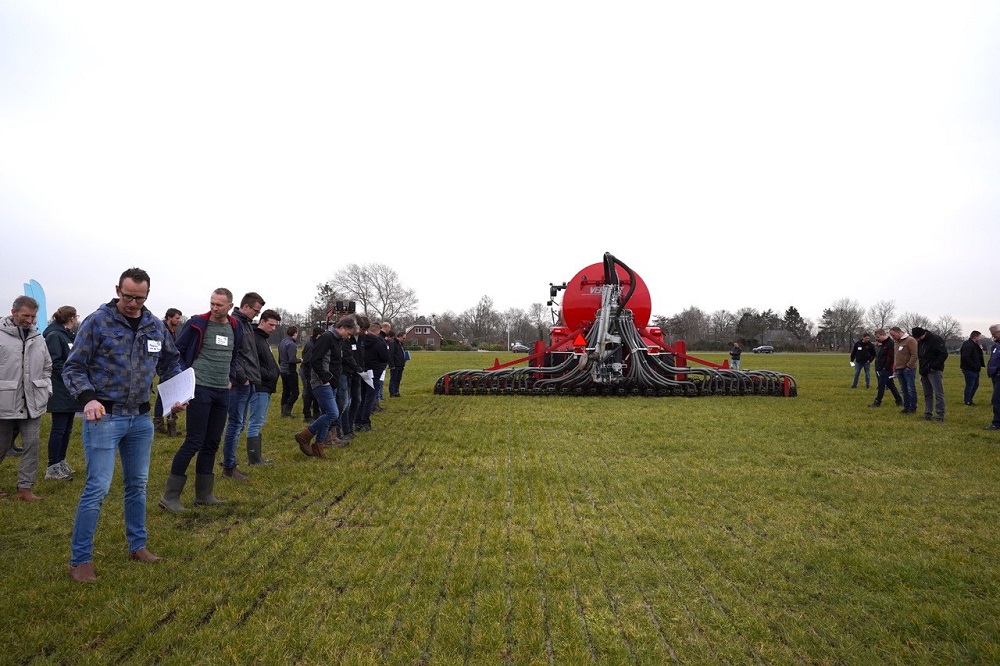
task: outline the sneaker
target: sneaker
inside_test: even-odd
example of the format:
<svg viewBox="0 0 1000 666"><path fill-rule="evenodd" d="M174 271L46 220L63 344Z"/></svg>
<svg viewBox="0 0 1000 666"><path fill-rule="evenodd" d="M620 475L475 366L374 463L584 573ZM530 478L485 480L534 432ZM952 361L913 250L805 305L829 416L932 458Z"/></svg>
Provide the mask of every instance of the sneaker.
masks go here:
<svg viewBox="0 0 1000 666"><path fill-rule="evenodd" d="M47 467L44 478L52 480L70 480L72 477L63 470L59 462Z"/></svg>
<svg viewBox="0 0 1000 666"><path fill-rule="evenodd" d="M872 402L869 406L869 407L876 408L880 407L881 402Z"/></svg>
<svg viewBox="0 0 1000 666"><path fill-rule="evenodd" d="M75 470L71 468L65 460L64 460L59 463L64 473L71 475L75 473Z"/></svg>
<svg viewBox="0 0 1000 666"><path fill-rule="evenodd" d="M993 424L991 424L986 426L982 429L989 431L993 431L1000 430L1000 426Z"/></svg>

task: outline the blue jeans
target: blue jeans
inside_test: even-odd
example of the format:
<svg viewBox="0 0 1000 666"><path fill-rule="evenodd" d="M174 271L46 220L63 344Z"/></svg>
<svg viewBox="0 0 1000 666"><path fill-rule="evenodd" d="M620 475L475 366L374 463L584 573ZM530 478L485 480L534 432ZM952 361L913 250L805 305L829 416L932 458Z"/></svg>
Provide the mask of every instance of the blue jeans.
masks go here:
<svg viewBox="0 0 1000 666"><path fill-rule="evenodd" d="M196 385L194 398L190 401L186 410L187 436L172 461L171 473L180 476L185 476L191 459L197 455L196 474L213 474L214 463L227 418L230 390L226 388L214 388Z"/></svg>
<svg viewBox="0 0 1000 666"><path fill-rule="evenodd" d="M322 442L326 437L330 428L337 422L339 415L334 389L331 384L326 384L313 388L313 394L319 405L322 414L307 428L316 436L318 442Z"/></svg>
<svg viewBox="0 0 1000 666"><path fill-rule="evenodd" d="M964 401L966 405L970 405L973 401L974 396L979 387L980 377L980 372L963 370L965 381Z"/></svg>
<svg viewBox="0 0 1000 666"><path fill-rule="evenodd" d="M861 362L855 364L852 388L856 387L858 383L860 373L863 367L865 374L865 382L866 388L870 388L870 362L860 363Z"/></svg>
<svg viewBox="0 0 1000 666"><path fill-rule="evenodd" d="M107 414L98 421L85 421L83 425L83 446L86 465L86 481L77 509L71 540L72 555L71 562L73 566L92 561L94 536L103 502L111 486L115 464L116 450L120 457L124 487L124 520L129 552L134 552L146 546L146 490L153 437L153 424L148 414L121 416Z"/></svg>
<svg viewBox="0 0 1000 666"><path fill-rule="evenodd" d="M902 394L904 411L915 412L917 407L917 396L915 380L916 374L916 369L903 368L896 372L900 385L900 390Z"/></svg>
<svg viewBox="0 0 1000 666"><path fill-rule="evenodd" d="M340 413L339 418L340 432L343 434L353 432L353 423L351 422L350 415L352 399L352 394L351 379L349 375L341 373L337 395L338 407Z"/></svg>
<svg viewBox="0 0 1000 666"><path fill-rule="evenodd" d="M233 469L237 466L236 455L237 444L244 427L247 410L254 389L251 384L241 386L233 386L230 391L228 414L228 422L226 426L223 448L223 460L222 465L224 469Z"/></svg>
<svg viewBox="0 0 1000 666"><path fill-rule="evenodd" d="M270 401L272 394L267 392L259 391L255 391L250 398L247 420L247 437L254 437L259 436L266 420Z"/></svg>

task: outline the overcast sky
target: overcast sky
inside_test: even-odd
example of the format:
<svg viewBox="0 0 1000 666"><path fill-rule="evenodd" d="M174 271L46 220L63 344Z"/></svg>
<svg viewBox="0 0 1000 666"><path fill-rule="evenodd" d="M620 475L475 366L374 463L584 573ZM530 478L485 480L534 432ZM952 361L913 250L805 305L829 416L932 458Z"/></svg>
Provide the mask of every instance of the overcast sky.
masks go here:
<svg viewBox="0 0 1000 666"><path fill-rule="evenodd" d="M12 301L32 277L43 284L51 311L65 303L87 312L111 298L120 271L136 264L152 274L150 309L205 312L213 288L261 292L269 305L303 313L321 284L349 262L389 264L419 299L418 313L463 312L488 295L499 310L547 300L549 282L563 282L610 251L638 272L650 288L654 314L671 315L693 305L707 312L750 307L782 313L790 304L816 323L824 308L845 297L865 306L894 299L898 311L957 318L966 332L1000 320L995 290L1000 208L1000 2L878 2L375 2L49 2L0 0L0 282Z"/></svg>

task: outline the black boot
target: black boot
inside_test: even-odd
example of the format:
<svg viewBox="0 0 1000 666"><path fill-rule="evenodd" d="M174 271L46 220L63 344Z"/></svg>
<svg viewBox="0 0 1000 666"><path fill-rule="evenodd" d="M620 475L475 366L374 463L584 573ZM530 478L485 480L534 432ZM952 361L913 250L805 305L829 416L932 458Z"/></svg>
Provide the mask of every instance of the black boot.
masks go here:
<svg viewBox="0 0 1000 666"><path fill-rule="evenodd" d="M247 436L247 448L249 463L250 466L265 466L274 464L272 460L265 460L262 456L262 435L251 437Z"/></svg>
<svg viewBox="0 0 1000 666"><path fill-rule="evenodd" d="M216 505L225 503L214 496L214 482L215 478L214 474L197 474L195 484L195 505Z"/></svg>
<svg viewBox="0 0 1000 666"><path fill-rule="evenodd" d="M287 418L292 416L291 411L291 405L281 404L281 417Z"/></svg>
<svg viewBox="0 0 1000 666"><path fill-rule="evenodd" d="M182 513L188 510L180 503L180 496L186 483L186 476L173 474L169 474L164 491L158 503L160 507L173 513Z"/></svg>

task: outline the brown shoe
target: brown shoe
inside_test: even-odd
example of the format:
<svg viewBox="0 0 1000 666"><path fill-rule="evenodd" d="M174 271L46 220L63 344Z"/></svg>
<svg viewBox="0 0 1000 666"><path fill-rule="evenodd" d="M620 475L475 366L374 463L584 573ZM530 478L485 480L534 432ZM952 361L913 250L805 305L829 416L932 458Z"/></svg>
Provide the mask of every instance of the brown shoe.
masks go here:
<svg viewBox="0 0 1000 666"><path fill-rule="evenodd" d="M300 449L305 456L314 456L313 452L310 447L313 435L308 428L304 428L303 430L295 434L294 437L299 446Z"/></svg>
<svg viewBox="0 0 1000 666"><path fill-rule="evenodd" d="M340 448L348 445L348 442L337 437L335 431L331 430L323 442L323 447L327 447Z"/></svg>
<svg viewBox="0 0 1000 666"><path fill-rule="evenodd" d="M327 458L325 453L322 445L317 442L311 443L311 450L312 456L319 458Z"/></svg>
<svg viewBox="0 0 1000 666"><path fill-rule="evenodd" d="M246 482L250 481L250 477L244 474L237 468L233 467L234 468L223 468L223 476L230 479L235 481Z"/></svg>
<svg viewBox="0 0 1000 666"><path fill-rule="evenodd" d="M95 582L97 579L93 562L86 562L76 566L70 566L67 572L70 578L77 582L86 583Z"/></svg>
<svg viewBox="0 0 1000 666"><path fill-rule="evenodd" d="M26 488L19 488L16 495L15 499L18 501L31 502L41 501L44 499L42 497L34 495L30 489Z"/></svg>
<svg viewBox="0 0 1000 666"><path fill-rule="evenodd" d="M147 549L143 547L129 554L129 558L132 560L144 563L154 563L164 559L153 554Z"/></svg>

